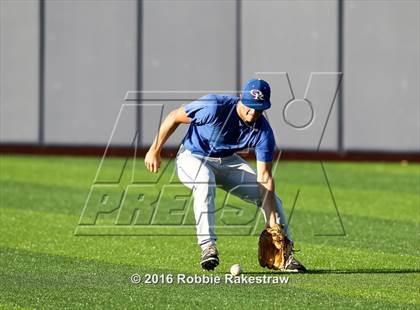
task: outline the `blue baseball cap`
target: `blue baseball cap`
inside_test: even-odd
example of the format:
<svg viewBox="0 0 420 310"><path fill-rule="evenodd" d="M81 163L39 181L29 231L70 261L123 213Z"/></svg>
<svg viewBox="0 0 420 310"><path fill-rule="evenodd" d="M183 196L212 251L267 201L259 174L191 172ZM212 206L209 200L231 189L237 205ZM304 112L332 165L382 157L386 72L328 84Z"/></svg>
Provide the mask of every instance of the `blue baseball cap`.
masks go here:
<svg viewBox="0 0 420 310"><path fill-rule="evenodd" d="M269 84L265 81L261 79L250 79L244 86L242 92L241 100L244 105L250 108L257 110L265 110L270 108L271 104L270 100L271 90Z"/></svg>

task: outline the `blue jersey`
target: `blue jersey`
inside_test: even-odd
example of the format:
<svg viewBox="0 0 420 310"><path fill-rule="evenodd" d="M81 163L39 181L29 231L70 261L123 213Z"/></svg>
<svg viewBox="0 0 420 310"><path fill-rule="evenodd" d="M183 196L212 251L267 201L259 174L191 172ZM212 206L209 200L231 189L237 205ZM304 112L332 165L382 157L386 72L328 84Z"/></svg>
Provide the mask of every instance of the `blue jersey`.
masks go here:
<svg viewBox="0 0 420 310"><path fill-rule="evenodd" d="M240 97L224 95L209 94L199 99L184 106L184 109L191 121L188 131L183 141L184 146L194 154L212 157L224 157L229 156L238 151L249 148L255 149L256 157L258 161L269 162L273 160L273 155L275 147L275 141L273 132L266 118L262 114L253 124L247 124L237 115L236 106Z"/></svg>

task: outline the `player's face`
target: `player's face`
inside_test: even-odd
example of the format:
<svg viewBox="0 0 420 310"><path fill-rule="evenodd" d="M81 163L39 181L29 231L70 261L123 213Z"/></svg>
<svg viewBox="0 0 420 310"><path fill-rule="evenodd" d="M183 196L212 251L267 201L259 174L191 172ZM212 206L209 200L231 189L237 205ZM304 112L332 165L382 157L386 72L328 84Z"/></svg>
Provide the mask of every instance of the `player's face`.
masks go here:
<svg viewBox="0 0 420 310"><path fill-rule="evenodd" d="M253 122L255 121L261 116L262 112L262 111L249 108L243 104L241 102L240 114L241 112L241 118L247 122Z"/></svg>
<svg viewBox="0 0 420 310"><path fill-rule="evenodd" d="M253 122L257 120L260 116L262 113L262 111L254 110L256 109L251 109L247 108L246 115L246 121L249 122Z"/></svg>

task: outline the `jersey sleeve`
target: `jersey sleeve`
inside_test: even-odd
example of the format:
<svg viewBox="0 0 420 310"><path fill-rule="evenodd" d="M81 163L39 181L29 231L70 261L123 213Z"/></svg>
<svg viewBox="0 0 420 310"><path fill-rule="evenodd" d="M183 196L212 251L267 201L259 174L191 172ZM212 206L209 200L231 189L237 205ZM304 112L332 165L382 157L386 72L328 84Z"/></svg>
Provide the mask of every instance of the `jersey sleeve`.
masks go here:
<svg viewBox="0 0 420 310"><path fill-rule="evenodd" d="M195 125L202 125L210 123L214 120L217 114L217 110L218 106L217 100L215 96L210 94L199 98L199 99L188 104L184 105L184 109L187 115L191 120L191 123Z"/></svg>
<svg viewBox="0 0 420 310"><path fill-rule="evenodd" d="M266 162L270 162L273 160L274 156L275 144L275 140L273 132L270 126L268 126L266 130L262 133L258 142L255 148L256 157L257 161Z"/></svg>

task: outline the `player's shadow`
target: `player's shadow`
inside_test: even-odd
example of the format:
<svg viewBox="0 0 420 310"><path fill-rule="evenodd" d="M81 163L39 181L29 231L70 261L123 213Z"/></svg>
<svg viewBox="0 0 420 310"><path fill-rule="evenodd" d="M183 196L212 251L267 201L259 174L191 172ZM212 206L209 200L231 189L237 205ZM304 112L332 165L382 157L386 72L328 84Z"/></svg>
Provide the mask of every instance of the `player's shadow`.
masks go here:
<svg viewBox="0 0 420 310"><path fill-rule="evenodd" d="M420 269L316 269L312 270L307 270L304 274L403 274L420 273ZM250 274L248 275L257 274L295 274L295 273L276 271L268 271L266 272L244 272L244 274Z"/></svg>

